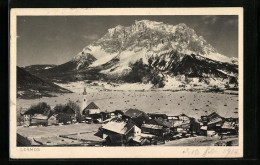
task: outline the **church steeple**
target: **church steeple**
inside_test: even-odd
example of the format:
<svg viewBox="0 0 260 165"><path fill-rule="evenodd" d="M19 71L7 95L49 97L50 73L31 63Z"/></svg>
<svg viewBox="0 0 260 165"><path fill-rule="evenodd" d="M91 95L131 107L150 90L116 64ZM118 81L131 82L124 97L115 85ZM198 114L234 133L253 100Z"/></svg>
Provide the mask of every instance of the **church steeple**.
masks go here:
<svg viewBox="0 0 260 165"><path fill-rule="evenodd" d="M85 86L84 88L82 100L82 108L81 106L82 111L86 108L87 104L87 94Z"/></svg>
<svg viewBox="0 0 260 165"><path fill-rule="evenodd" d="M86 88L84 86L84 90L83 95L87 95Z"/></svg>

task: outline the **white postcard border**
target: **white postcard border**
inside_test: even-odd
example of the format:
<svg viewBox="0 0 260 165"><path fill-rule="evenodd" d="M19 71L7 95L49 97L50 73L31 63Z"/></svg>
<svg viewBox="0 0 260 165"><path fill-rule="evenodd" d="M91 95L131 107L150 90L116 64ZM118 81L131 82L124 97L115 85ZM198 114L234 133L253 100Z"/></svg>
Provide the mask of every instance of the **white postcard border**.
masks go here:
<svg viewBox="0 0 260 165"><path fill-rule="evenodd" d="M74 9L66 8L38 9L40 8L11 9L10 22L10 100L9 104L10 108L9 114L10 128L10 158L16 159L55 158L239 158L243 157L243 7L231 7L219 8L215 7L213 8L92 8L84 9L80 8ZM238 55L239 63L239 146L224 147L218 146L199 146L195 147L165 146L129 147L16 147L16 140L17 137L16 132L16 69L17 63L16 59L17 49L16 47L17 43L17 16L59 16L67 16L110 15L127 15L131 16L136 15L239 15L239 25L239 43L239 57Z"/></svg>

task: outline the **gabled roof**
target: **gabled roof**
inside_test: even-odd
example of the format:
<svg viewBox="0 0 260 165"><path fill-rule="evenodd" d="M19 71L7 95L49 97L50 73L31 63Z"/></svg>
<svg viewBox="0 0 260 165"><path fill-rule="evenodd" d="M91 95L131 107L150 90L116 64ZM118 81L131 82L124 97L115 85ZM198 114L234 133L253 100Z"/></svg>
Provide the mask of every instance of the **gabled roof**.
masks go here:
<svg viewBox="0 0 260 165"><path fill-rule="evenodd" d="M119 114L123 114L125 113L121 110L116 110L109 113Z"/></svg>
<svg viewBox="0 0 260 165"><path fill-rule="evenodd" d="M159 130L163 129L163 126L150 124L143 124L142 127L143 128L155 129L159 129Z"/></svg>
<svg viewBox="0 0 260 165"><path fill-rule="evenodd" d="M62 113L58 113L56 116L56 119L59 120L68 120L68 122L71 118L70 115Z"/></svg>
<svg viewBox="0 0 260 165"><path fill-rule="evenodd" d="M63 113L68 114L75 114L75 112L71 107L67 106L63 109Z"/></svg>
<svg viewBox="0 0 260 165"><path fill-rule="evenodd" d="M93 102L92 102L83 110L90 109L99 109L99 107Z"/></svg>
<svg viewBox="0 0 260 165"><path fill-rule="evenodd" d="M39 114L34 114L32 117L32 119L37 119L44 120L48 119L48 116L47 115Z"/></svg>
<svg viewBox="0 0 260 165"><path fill-rule="evenodd" d="M188 116L187 115L183 113L177 116L184 116L188 118L192 118Z"/></svg>
<svg viewBox="0 0 260 165"><path fill-rule="evenodd" d="M152 124L161 126L170 128L173 127L173 123L167 122L168 121L163 121L156 119L152 119L148 121L147 124Z"/></svg>
<svg viewBox="0 0 260 165"><path fill-rule="evenodd" d="M101 127L103 128L103 129L114 132L116 133L125 135L126 134L135 126L133 123L129 122L130 123L122 122L116 122L112 121L110 122L109 122Z"/></svg>
<svg viewBox="0 0 260 165"><path fill-rule="evenodd" d="M132 118L128 121L131 122L136 125L136 126L141 127L141 125L147 122L148 120L149 122L149 117L145 116L138 116L140 117Z"/></svg>
<svg viewBox="0 0 260 165"><path fill-rule="evenodd" d="M234 125L232 125L232 122L226 122L228 121L224 122L221 128L228 129L235 129Z"/></svg>
<svg viewBox="0 0 260 165"><path fill-rule="evenodd" d="M215 112L214 112L207 116L209 118L207 119L218 118L224 118L222 117L218 114Z"/></svg>
<svg viewBox="0 0 260 165"><path fill-rule="evenodd" d="M149 113L148 116L153 117L160 117L164 119L167 119L169 117L165 114L161 114L153 113Z"/></svg>
<svg viewBox="0 0 260 165"><path fill-rule="evenodd" d="M131 118L135 118L139 116L144 113L144 112L137 109L131 109L127 110L124 114L126 116L127 116Z"/></svg>

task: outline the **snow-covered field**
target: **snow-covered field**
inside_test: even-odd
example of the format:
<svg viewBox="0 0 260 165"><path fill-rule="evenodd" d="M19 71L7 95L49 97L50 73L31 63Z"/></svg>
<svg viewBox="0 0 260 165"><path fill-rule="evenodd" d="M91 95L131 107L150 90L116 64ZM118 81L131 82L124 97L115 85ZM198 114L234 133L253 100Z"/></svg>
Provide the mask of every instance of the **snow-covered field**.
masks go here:
<svg viewBox="0 0 260 165"><path fill-rule="evenodd" d="M238 95L233 95L217 93L206 93L195 91L191 92L187 91L175 91L175 92L168 90L163 91L161 90L150 90L152 84L108 84L104 82L98 82L86 83L82 81L66 84L58 84L63 87L68 89L75 93L61 94L56 97L45 97L38 99L24 100L26 99L17 99L17 111L24 111L32 105L41 102L47 102L52 108L58 104L64 104L70 100L77 102L81 107L83 89L86 87L87 93L87 98L89 103L92 101L96 103L100 108L103 111L126 110L130 108L136 108L142 110L147 113L165 113L168 115L177 115L184 113L190 116L198 119L201 115L205 115L215 111L224 117L238 117ZM179 84L171 84L176 86Z"/></svg>

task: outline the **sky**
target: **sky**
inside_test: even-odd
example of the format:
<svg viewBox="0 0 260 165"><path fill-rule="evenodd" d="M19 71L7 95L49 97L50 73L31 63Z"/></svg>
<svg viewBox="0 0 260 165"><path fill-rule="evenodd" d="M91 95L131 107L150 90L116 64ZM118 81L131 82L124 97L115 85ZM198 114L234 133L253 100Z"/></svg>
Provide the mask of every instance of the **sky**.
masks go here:
<svg viewBox="0 0 260 165"><path fill-rule="evenodd" d="M189 27L194 29L197 35L201 36L220 53L229 57L238 57L238 16L18 16L17 21L17 65L22 67L30 65L41 64L54 64L58 65L67 62L80 52L83 48L92 43L106 34L108 29L118 25L127 26L131 26L135 20L142 20L144 19L153 21L157 21L169 24L176 25L180 23L184 23Z"/></svg>

